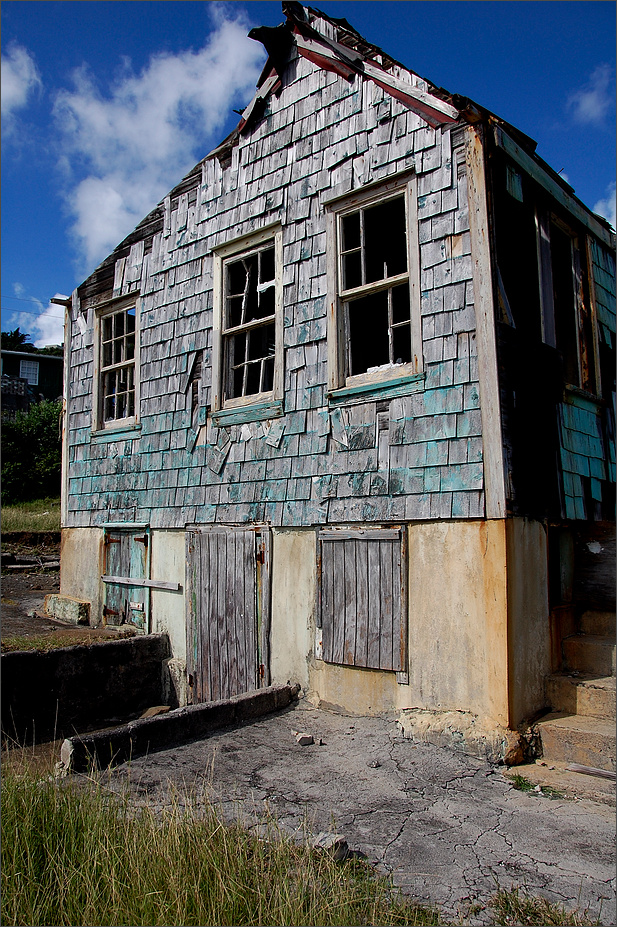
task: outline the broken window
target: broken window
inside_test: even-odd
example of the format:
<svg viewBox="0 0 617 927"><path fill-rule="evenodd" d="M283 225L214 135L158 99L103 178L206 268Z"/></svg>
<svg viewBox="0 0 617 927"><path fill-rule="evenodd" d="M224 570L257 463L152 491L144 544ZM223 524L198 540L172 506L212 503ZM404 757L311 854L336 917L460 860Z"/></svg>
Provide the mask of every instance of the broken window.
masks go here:
<svg viewBox="0 0 617 927"><path fill-rule="evenodd" d="M556 216L543 216L540 220L541 231L547 243L544 248L542 266L543 288L543 308L545 340L557 348L561 356L564 380L568 384L595 393L597 386L596 382L594 340L586 251L577 234Z"/></svg>
<svg viewBox="0 0 617 927"><path fill-rule="evenodd" d="M223 408L272 398L279 392L282 381L280 335L281 280L277 238L271 232L269 236L257 235L251 247L227 246L219 251L220 292L215 319L215 331L220 324L219 373L217 377L220 393L215 400L215 408Z"/></svg>
<svg viewBox="0 0 617 927"><path fill-rule="evenodd" d="M275 306L275 274L274 243L244 255L225 264L225 328L223 333L224 341L224 399L231 399L271 392L273 388L276 345Z"/></svg>
<svg viewBox="0 0 617 927"><path fill-rule="evenodd" d="M99 325L100 336L99 357L99 427L108 427L121 422L134 421L136 412L136 306L132 305L108 311L101 315Z"/></svg>
<svg viewBox="0 0 617 927"><path fill-rule="evenodd" d="M358 193L332 206L331 236L335 243L337 258L336 281L338 312L336 331L329 334L335 340L336 370L331 372L330 384L333 388L373 380L378 381L420 371L419 304L417 226L415 218L415 183L408 179L390 183L386 188Z"/></svg>

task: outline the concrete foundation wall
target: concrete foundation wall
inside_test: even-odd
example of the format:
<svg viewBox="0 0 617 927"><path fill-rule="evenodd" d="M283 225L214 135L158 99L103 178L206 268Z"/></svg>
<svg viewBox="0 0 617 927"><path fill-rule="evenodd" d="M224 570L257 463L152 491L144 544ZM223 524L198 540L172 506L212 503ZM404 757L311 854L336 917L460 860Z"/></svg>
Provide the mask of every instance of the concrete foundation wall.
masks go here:
<svg viewBox="0 0 617 927"><path fill-rule="evenodd" d="M505 522L489 521L429 523L412 525L409 531L409 598L410 706L438 710L462 710L473 713L490 724L508 725L507 656L507 602Z"/></svg>
<svg viewBox="0 0 617 927"><path fill-rule="evenodd" d="M137 717L147 708L162 704L166 685L166 661L169 655L169 641L165 635L150 635L83 646L75 646L44 652L34 651L5 653L1 657L2 707L2 731L22 743L39 742Z"/></svg>
<svg viewBox="0 0 617 927"><path fill-rule="evenodd" d="M364 715L398 713L411 710L451 718L453 712L466 712L482 730L514 725L543 706L543 679L551 669L547 592L546 537L541 524L520 520L426 522L408 525L409 577L408 602L409 684L399 684L394 673L328 664L315 658L316 534L313 529L274 529L272 539L271 684L299 683L314 703ZM181 667L186 659L185 604L185 531L152 531L151 576L156 579L180 583L179 592L151 589L151 630L168 634L174 659ZM66 593L96 601L100 579L97 571L101 533L75 528L65 533L63 574ZM67 574L74 580L69 589Z"/></svg>
<svg viewBox="0 0 617 927"><path fill-rule="evenodd" d="M546 707L544 687L545 678L551 671L551 651L548 591L548 557L546 528L538 522L520 518L506 521L508 572L508 666L511 727L516 725Z"/></svg>
<svg viewBox="0 0 617 927"><path fill-rule="evenodd" d="M385 714L406 709L419 709L440 714L454 711L465 712L477 718L479 727L508 726L506 539L504 521L417 523L409 527L409 685L396 683L396 674L313 662L310 680L310 695L315 702L360 714Z"/></svg>
<svg viewBox="0 0 617 927"><path fill-rule="evenodd" d="M100 577L102 573L103 530L98 528L63 528L61 535L61 571L60 575L61 593L90 603L90 624L97 625L101 622L103 589Z"/></svg>
<svg viewBox="0 0 617 927"><path fill-rule="evenodd" d="M274 530L273 535L272 600L271 623L271 679L273 685L283 685L288 682L300 684L305 690L309 683L309 666L313 653L316 568L316 536L314 530Z"/></svg>
<svg viewBox="0 0 617 927"><path fill-rule="evenodd" d="M156 633L167 633L175 659L186 661L186 626L184 589L186 580L185 575L185 531L153 531L151 537L151 577L156 580L180 584L180 591L151 589L151 632Z"/></svg>

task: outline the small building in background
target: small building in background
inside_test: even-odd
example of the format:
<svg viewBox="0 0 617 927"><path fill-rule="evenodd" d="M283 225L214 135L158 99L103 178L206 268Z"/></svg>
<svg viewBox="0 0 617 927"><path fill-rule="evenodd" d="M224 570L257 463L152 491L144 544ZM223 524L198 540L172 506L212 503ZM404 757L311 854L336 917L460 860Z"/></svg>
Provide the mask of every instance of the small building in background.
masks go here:
<svg viewBox="0 0 617 927"><path fill-rule="evenodd" d="M32 405L45 399L53 401L62 400L63 392L63 357L45 353L1 349L1 364L2 368L1 387L2 420L12 420L17 412L27 412Z"/></svg>

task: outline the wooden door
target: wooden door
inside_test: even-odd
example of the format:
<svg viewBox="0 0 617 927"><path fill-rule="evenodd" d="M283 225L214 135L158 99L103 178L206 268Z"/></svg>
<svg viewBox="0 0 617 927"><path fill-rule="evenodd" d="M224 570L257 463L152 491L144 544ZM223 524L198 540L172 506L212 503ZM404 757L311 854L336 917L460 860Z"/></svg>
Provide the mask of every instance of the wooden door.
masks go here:
<svg viewBox="0 0 617 927"><path fill-rule="evenodd" d="M105 549L103 582L105 591L103 613L104 623L112 625L131 624L141 630L148 630L149 606L149 588L145 585L149 576L149 531L142 526L133 528L106 529L104 541Z"/></svg>
<svg viewBox="0 0 617 927"><path fill-rule="evenodd" d="M192 702L198 703L232 697L269 684L269 583L270 537L268 529L220 526L189 529L187 533L187 668L192 686Z"/></svg>

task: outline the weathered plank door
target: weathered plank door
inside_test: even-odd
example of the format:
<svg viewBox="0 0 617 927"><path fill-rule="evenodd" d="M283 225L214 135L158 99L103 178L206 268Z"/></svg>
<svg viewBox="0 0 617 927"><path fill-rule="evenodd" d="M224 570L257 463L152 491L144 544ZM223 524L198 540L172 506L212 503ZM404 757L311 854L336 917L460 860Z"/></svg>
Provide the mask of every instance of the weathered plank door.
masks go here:
<svg viewBox="0 0 617 927"><path fill-rule="evenodd" d="M193 704L225 698L251 691L269 684L270 572L270 532L265 528L210 526L187 530L187 668L192 686Z"/></svg>
<svg viewBox="0 0 617 927"><path fill-rule="evenodd" d="M354 529L327 528L319 531L318 566L318 624L322 630L322 659L327 662L407 673L407 633L405 532L398 528Z"/></svg>
<svg viewBox="0 0 617 927"><path fill-rule="evenodd" d="M112 625L131 624L142 630L148 630L149 606L149 588L145 585L149 576L149 532L143 525L131 528L107 528L104 537L104 598L103 615L104 623ZM136 580L135 585L131 584L131 580Z"/></svg>

